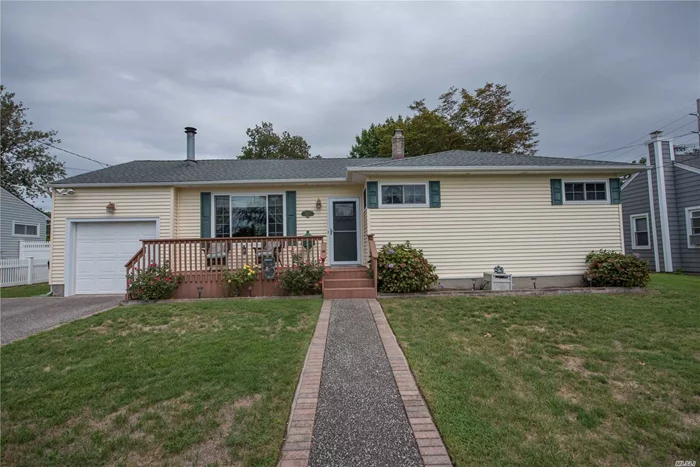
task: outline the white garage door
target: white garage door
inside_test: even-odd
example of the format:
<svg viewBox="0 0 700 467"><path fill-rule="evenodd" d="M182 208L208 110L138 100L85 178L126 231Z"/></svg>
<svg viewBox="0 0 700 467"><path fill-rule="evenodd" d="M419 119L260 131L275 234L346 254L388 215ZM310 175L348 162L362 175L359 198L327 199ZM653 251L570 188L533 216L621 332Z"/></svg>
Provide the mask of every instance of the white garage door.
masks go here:
<svg viewBox="0 0 700 467"><path fill-rule="evenodd" d="M125 292L125 264L141 247L140 239L149 239L156 238L156 223L151 221L142 222L120 222L80 223L76 224L75 277L74 294L109 294Z"/></svg>

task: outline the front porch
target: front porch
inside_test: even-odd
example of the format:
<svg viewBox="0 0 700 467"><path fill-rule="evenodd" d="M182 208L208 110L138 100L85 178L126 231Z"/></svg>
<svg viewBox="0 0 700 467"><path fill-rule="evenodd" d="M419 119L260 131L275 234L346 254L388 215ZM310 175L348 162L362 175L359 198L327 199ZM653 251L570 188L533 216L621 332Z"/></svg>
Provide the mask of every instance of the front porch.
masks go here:
<svg viewBox="0 0 700 467"><path fill-rule="evenodd" d="M142 246L125 265L127 281L125 285L127 299L131 298L128 292L128 278L151 265L168 263L173 274L180 276L183 280L172 297L177 299L192 298L217 298L226 296L223 280L223 271L243 268L247 265L257 268L257 278L252 284L241 291L241 296L283 296L288 294L276 284L280 273L292 267L294 257L298 255L305 261L327 265L327 244L325 236L295 236L228 238L163 239L142 240ZM325 298L376 298L376 279L368 279L368 268L359 266L328 267L329 274L323 278L322 291ZM375 265L375 278L376 274L376 248L372 235L368 235L371 255L367 263Z"/></svg>

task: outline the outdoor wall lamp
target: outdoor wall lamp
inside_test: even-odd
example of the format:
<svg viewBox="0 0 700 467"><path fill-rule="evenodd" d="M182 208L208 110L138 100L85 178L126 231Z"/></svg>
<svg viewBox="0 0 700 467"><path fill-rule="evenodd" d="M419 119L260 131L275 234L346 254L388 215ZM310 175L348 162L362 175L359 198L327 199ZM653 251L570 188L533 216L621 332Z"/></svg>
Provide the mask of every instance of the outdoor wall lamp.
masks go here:
<svg viewBox="0 0 700 467"><path fill-rule="evenodd" d="M316 209L319 210L322 208L322 203L319 197L316 202Z"/></svg>

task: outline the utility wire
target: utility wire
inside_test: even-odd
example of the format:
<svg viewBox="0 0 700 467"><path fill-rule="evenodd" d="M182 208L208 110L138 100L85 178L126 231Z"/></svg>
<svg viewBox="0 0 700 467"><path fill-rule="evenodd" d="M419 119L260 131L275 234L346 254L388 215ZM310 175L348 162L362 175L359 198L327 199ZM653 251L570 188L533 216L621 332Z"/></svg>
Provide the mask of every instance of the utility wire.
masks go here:
<svg viewBox="0 0 700 467"><path fill-rule="evenodd" d="M633 144L648 137L648 135L645 135L632 141L621 147L609 150L602 151L594 153L586 154L579 156L573 158L582 158L602 154L615 152L620 150L644 145L646 143L637 144ZM686 113L682 116L674 120L657 129L662 130L667 127L691 115ZM681 111L687 110L688 107L686 105ZM676 115L679 111L678 111L670 115ZM671 130L671 132L676 130L677 129ZM631 152L628 151L624 153Z"/></svg>
<svg viewBox="0 0 700 467"><path fill-rule="evenodd" d="M87 157L71 151L66 150L62 148L52 145L48 143L41 143L44 144L44 145L64 152L84 159L97 163L103 166L104 167L109 167L110 165L94 159Z"/></svg>
<svg viewBox="0 0 700 467"><path fill-rule="evenodd" d="M86 169L70 167L64 166L65 169L72 170L82 171L89 172L93 170L89 169Z"/></svg>
<svg viewBox="0 0 700 467"><path fill-rule="evenodd" d="M691 131L682 135L674 136L674 139L679 139L691 135L695 135L696 133ZM641 156L637 156L633 159L626 158L629 160L621 160L617 159L616 161L621 162L626 162L630 160L635 160L640 157L648 157L648 154L642 154ZM625 152L612 157L617 158L622 157L623 155L633 151L634 149ZM642 144L633 146L635 147L640 146L646 146L646 143L642 143ZM608 159L599 159L602 161L611 161ZM685 147L691 144L683 144ZM681 126L677 129L682 128ZM693 123L695 122L690 122ZM688 125L683 125L686 126Z"/></svg>

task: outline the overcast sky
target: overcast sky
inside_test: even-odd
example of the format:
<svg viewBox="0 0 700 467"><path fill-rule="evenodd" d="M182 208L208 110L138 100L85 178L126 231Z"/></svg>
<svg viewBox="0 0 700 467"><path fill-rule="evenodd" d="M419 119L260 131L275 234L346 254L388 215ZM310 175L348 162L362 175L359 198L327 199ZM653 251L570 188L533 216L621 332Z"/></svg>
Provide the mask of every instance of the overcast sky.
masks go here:
<svg viewBox="0 0 700 467"><path fill-rule="evenodd" d="M185 126L197 126L197 158L237 157L246 140L245 130L264 120L307 140L314 155L345 158L359 130L390 115L406 114L409 103L424 97L431 106L450 85L474 90L489 81L508 85L517 107L527 109L540 134L539 155L573 157L623 146L694 110L695 99L700 96L700 2L626 3L596 2L506 3L411 3L77 2L1 2L1 82L30 108L29 115L39 129L58 129L63 148L112 164L138 159L177 159L185 157ZM54 152L70 168L95 169L100 166L64 153ZM691 116L665 128L678 136L695 129ZM644 147L639 148L602 155L626 161L644 154ZM691 135L681 141L698 142ZM69 176L84 172L70 169Z"/></svg>

